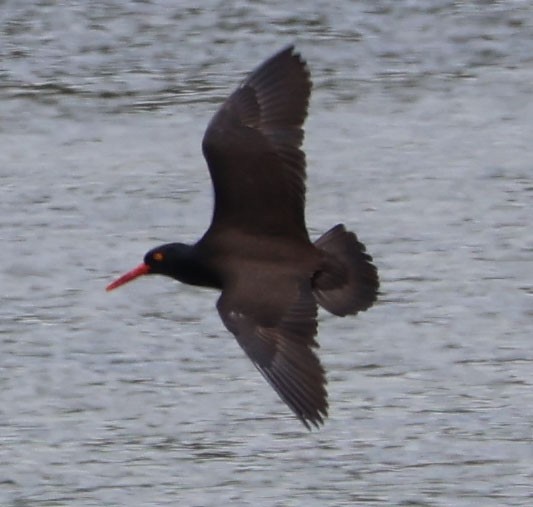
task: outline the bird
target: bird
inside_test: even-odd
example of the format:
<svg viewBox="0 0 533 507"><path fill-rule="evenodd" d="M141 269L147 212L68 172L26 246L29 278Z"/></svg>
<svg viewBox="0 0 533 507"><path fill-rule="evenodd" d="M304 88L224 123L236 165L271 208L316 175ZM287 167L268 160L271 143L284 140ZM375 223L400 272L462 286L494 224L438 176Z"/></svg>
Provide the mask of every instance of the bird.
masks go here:
<svg viewBox="0 0 533 507"><path fill-rule="evenodd" d="M335 316L354 315L371 307L378 297L379 281L377 269L364 244L342 224L337 224L313 242L310 238L305 221L306 161L302 146L312 84L308 64L292 44L281 49L253 70L222 104L207 126L201 147L212 179L214 204L211 223L203 236L195 244L171 243L158 246L146 253L142 263L107 286L108 292L143 275L161 274L187 284L220 290L216 307L223 323L262 375L307 429L320 428L328 416L327 375L317 355L317 317L318 305Z"/></svg>

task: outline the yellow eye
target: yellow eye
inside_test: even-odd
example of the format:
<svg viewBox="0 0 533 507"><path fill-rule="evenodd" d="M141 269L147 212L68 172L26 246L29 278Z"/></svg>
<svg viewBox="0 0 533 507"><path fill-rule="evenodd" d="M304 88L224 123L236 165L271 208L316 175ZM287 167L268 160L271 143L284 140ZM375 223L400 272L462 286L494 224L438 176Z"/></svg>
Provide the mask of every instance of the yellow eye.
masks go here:
<svg viewBox="0 0 533 507"><path fill-rule="evenodd" d="M159 262L163 261L164 257L163 253L159 252L157 252L153 254L153 258L154 260Z"/></svg>

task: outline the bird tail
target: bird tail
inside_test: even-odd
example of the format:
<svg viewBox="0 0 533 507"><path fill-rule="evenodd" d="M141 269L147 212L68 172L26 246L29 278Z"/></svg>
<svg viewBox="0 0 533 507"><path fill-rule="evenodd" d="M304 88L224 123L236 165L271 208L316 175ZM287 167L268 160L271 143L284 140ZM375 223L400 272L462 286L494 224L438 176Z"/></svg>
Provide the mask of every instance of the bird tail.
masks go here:
<svg viewBox="0 0 533 507"><path fill-rule="evenodd" d="M325 253L322 269L316 273L313 279L313 293L318 303L332 314L343 316L366 310L374 303L378 295L379 281L377 270L372 263L372 257L366 253L366 249L353 232L347 231L343 224L338 224L324 234L315 242L315 246Z"/></svg>

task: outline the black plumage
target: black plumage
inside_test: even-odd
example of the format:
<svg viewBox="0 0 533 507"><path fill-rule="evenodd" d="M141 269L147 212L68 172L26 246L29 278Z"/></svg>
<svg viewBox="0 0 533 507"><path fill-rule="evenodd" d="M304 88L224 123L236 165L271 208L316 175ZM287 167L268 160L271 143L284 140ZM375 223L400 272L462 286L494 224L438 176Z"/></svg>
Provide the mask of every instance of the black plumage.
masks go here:
<svg viewBox="0 0 533 507"><path fill-rule="evenodd" d="M377 271L363 244L342 225L335 226L314 243L310 241L305 222L305 156L301 148L311 88L310 74L305 63L291 45L277 53L253 71L222 105L209 124L202 145L213 183L215 202L211 225L201 239L193 245L174 243L160 246L147 253L141 265L109 285L108 291L141 275L159 273L190 284L211 287L222 291L216 306L223 322L255 365L283 400L306 426L322 424L328 412L325 372L315 352L317 328L317 303L332 313L341 316L368 309L376 300L379 284Z"/></svg>

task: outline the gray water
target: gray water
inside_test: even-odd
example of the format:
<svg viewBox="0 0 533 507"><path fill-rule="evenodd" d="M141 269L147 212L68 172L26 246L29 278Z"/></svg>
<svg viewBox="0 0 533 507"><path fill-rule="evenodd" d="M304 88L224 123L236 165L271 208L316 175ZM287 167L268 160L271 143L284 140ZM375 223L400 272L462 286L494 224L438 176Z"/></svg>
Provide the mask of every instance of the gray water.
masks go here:
<svg viewBox="0 0 533 507"><path fill-rule="evenodd" d="M529 1L372 0L301 3L290 9L287 2L147 1L52 2L8 0L0 4L0 394L0 506L353 506L528 506L533 504L533 230L533 9ZM308 61L315 82L305 145L308 156L308 225L314 238L339 221L356 231L379 266L383 293L377 306L353 319L320 315L320 356L329 373L330 418L320 431L306 432L254 369L220 321L214 306L218 294L156 277L144 279L106 295L104 288L114 277L138 264L146 250L164 241L195 241L210 221L212 190L200 148L203 130L218 105L245 74L275 50L293 41Z"/></svg>

